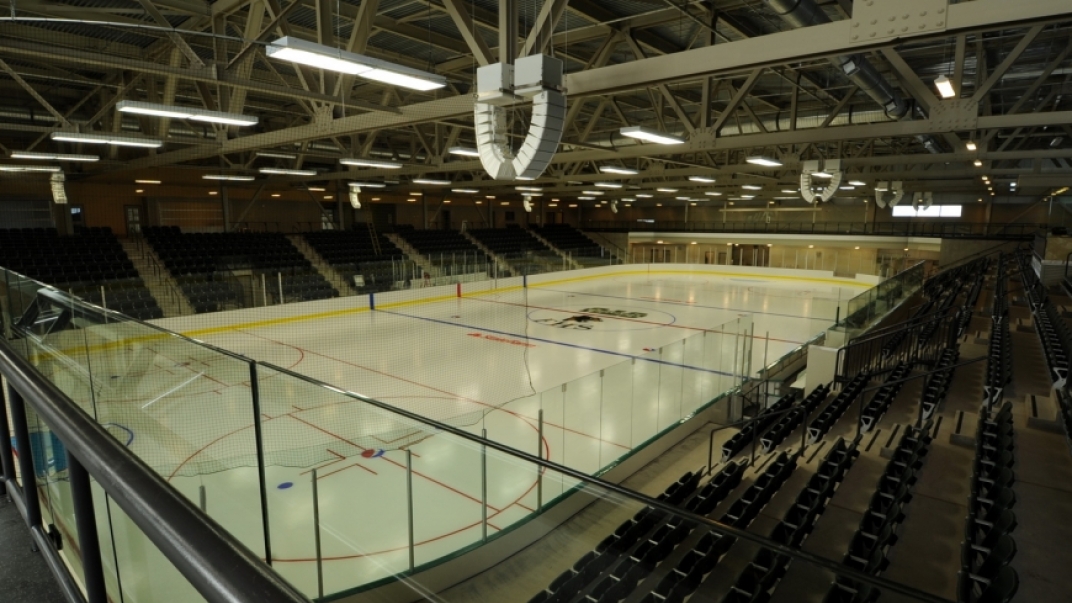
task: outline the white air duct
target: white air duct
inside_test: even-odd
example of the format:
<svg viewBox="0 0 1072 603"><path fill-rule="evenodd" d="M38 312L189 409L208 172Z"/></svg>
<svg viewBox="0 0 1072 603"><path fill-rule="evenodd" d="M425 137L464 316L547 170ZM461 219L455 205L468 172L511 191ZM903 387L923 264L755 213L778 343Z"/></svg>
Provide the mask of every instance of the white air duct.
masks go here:
<svg viewBox="0 0 1072 603"><path fill-rule="evenodd" d="M360 187L354 186L349 187L349 200L351 204L354 209L360 209L361 207L360 198L359 200Z"/></svg>
<svg viewBox="0 0 1072 603"><path fill-rule="evenodd" d="M617 214L618 212L618 208L617 201L612 201L610 205L610 210L611 208L612 213Z"/></svg>
<svg viewBox="0 0 1072 603"><path fill-rule="evenodd" d="M816 196L824 202L829 201L837 192L841 183L843 175L841 168L841 159L827 160L821 167L819 160L804 161L800 179L802 196L809 203L815 203ZM828 184L817 196L813 189L813 175L822 171L830 175Z"/></svg>
<svg viewBox="0 0 1072 603"><path fill-rule="evenodd" d="M526 196L523 200L523 206L524 210L528 213L532 212L533 207L531 203L531 197Z"/></svg>
<svg viewBox="0 0 1072 603"><path fill-rule="evenodd" d="M914 209L918 210L921 205L925 208L931 207L933 203L933 192L916 192L913 196L913 200L912 205Z"/></svg>
<svg viewBox="0 0 1072 603"><path fill-rule="evenodd" d="M542 175L556 152L562 137L566 106L565 96L562 92L562 61L545 55L539 54L517 59L514 65L499 63L477 68L477 100L474 107L474 117L477 147L482 165L490 176L497 180L534 179ZM507 124L508 105L514 104L520 98L531 98L533 103L532 119L525 139L519 151L515 153L509 143Z"/></svg>
<svg viewBox="0 0 1072 603"><path fill-rule="evenodd" d="M890 182L884 181L876 182L875 193L876 204L881 208L892 207L897 205L902 199L904 195L903 182L899 181ZM883 194L888 191L893 193L892 199L887 202Z"/></svg>

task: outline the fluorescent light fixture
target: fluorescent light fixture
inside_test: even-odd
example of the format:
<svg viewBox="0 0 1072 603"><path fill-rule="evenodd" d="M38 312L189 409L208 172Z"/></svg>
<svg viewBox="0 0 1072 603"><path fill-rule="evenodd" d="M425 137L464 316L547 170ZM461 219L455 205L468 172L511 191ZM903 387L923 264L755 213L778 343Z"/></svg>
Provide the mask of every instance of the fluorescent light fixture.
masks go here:
<svg viewBox="0 0 1072 603"><path fill-rule="evenodd" d="M465 188L454 188L450 190L456 193L471 194L475 194L479 192L479 189Z"/></svg>
<svg viewBox="0 0 1072 603"><path fill-rule="evenodd" d="M625 136L648 142L667 145L680 144L685 143L684 139L674 136L669 135L653 130L637 126L629 126L620 129L620 133Z"/></svg>
<svg viewBox="0 0 1072 603"><path fill-rule="evenodd" d="M776 159L765 156L751 156L746 159L746 163L767 167L781 167L784 163Z"/></svg>
<svg viewBox="0 0 1072 603"><path fill-rule="evenodd" d="M585 201L591 201L596 199L596 197L588 196L582 196L578 197L578 200ZM571 207L573 207L572 204Z"/></svg>
<svg viewBox="0 0 1072 603"><path fill-rule="evenodd" d="M723 194L722 192L714 191L708 191L704 193L704 194L708 196L722 196Z"/></svg>
<svg viewBox="0 0 1072 603"><path fill-rule="evenodd" d="M385 188L386 184L382 183L372 182L366 182L355 181L347 183L349 187L370 188Z"/></svg>
<svg viewBox="0 0 1072 603"><path fill-rule="evenodd" d="M206 174L201 176L205 180L226 181L239 181L246 182L255 180L254 176L219 174Z"/></svg>
<svg viewBox="0 0 1072 603"><path fill-rule="evenodd" d="M678 189L674 188L656 188L657 192L668 193L674 193L678 192Z"/></svg>
<svg viewBox="0 0 1072 603"><path fill-rule="evenodd" d="M776 197L773 199L780 200L796 200L800 197Z"/></svg>
<svg viewBox="0 0 1072 603"><path fill-rule="evenodd" d="M595 196L604 195L605 193L604 191L590 190L586 190L581 193L585 195Z"/></svg>
<svg viewBox="0 0 1072 603"><path fill-rule="evenodd" d="M980 160L976 159L973 163L975 167L981 167L983 166L983 162Z"/></svg>
<svg viewBox="0 0 1072 603"><path fill-rule="evenodd" d="M575 208L579 206L576 204L569 204L568 207L571 208Z"/></svg>
<svg viewBox="0 0 1072 603"><path fill-rule="evenodd" d="M622 184L607 182L595 182L594 186L601 188L614 189L622 189Z"/></svg>
<svg viewBox="0 0 1072 603"><path fill-rule="evenodd" d="M163 141L156 139L125 136L120 136L109 134L92 134L69 132L53 132L50 136L51 140L62 142L70 142L90 144L108 144L116 146L126 146L144 148L158 148L163 145Z"/></svg>
<svg viewBox="0 0 1072 603"><path fill-rule="evenodd" d="M99 160L99 156L93 155L31 152L27 151L12 151L10 157L14 159L39 160L65 161L86 162L95 162Z"/></svg>
<svg viewBox="0 0 1072 603"><path fill-rule="evenodd" d="M314 176L318 173L314 170L285 169L281 168L260 168L259 172L263 174L274 175L310 176Z"/></svg>
<svg viewBox="0 0 1072 603"><path fill-rule="evenodd" d="M0 165L0 171L5 172L49 172L56 173L61 171L60 166L34 166L12 165Z"/></svg>
<svg viewBox="0 0 1072 603"><path fill-rule="evenodd" d="M535 180L535 177L518 176L515 180L519 180L528 181Z"/></svg>
<svg viewBox="0 0 1072 603"><path fill-rule="evenodd" d="M637 193L636 196L638 198L652 198L653 196L652 194L644 193Z"/></svg>
<svg viewBox="0 0 1072 603"><path fill-rule="evenodd" d="M757 191L762 190L763 187L758 185L742 185L742 189L749 190Z"/></svg>
<svg viewBox="0 0 1072 603"><path fill-rule="evenodd" d="M398 169L404 166L400 163L358 158L344 158L339 160L341 165L385 169Z"/></svg>
<svg viewBox="0 0 1072 603"><path fill-rule="evenodd" d="M358 54L295 38L287 35L269 44L266 51L268 57L297 63L347 74L407 88L424 91L442 88L447 84L444 77Z"/></svg>
<svg viewBox="0 0 1072 603"><path fill-rule="evenodd" d="M674 198L677 200L688 201L692 200L691 199L691 197L685 196L679 196Z"/></svg>
<svg viewBox="0 0 1072 603"><path fill-rule="evenodd" d="M977 144L973 141L969 140L966 144L966 149L969 151L976 151L977 149Z"/></svg>
<svg viewBox="0 0 1072 603"><path fill-rule="evenodd" d="M945 74L940 74L934 81L936 87L941 97L947 99L955 97L956 95L952 82Z"/></svg>
<svg viewBox="0 0 1072 603"><path fill-rule="evenodd" d="M840 185L839 190L844 190L848 191L855 190L856 186L846 185L845 186L841 186Z"/></svg>
<svg viewBox="0 0 1072 603"><path fill-rule="evenodd" d="M755 195L742 195L741 194L740 199L745 200L750 199L754 199L755 197Z"/></svg>
<svg viewBox="0 0 1072 603"><path fill-rule="evenodd" d="M134 181L136 184L146 184L157 185L161 184L161 180L138 179Z"/></svg>
<svg viewBox="0 0 1072 603"><path fill-rule="evenodd" d="M515 190L519 191L530 192L541 192L544 190L540 187L530 186L515 186Z"/></svg>
<svg viewBox="0 0 1072 603"><path fill-rule="evenodd" d="M800 190L792 189L782 189L781 192L784 193L791 194L800 192L798 191Z"/></svg>
<svg viewBox="0 0 1072 603"><path fill-rule="evenodd" d="M271 194L272 199L273 198L277 198L281 197L281 194L277 193L273 194Z"/></svg>
<svg viewBox="0 0 1072 603"><path fill-rule="evenodd" d="M832 178L832 174L829 173L824 171L819 171L817 172L813 172L811 175L814 177L826 179Z"/></svg>
<svg viewBox="0 0 1072 603"><path fill-rule="evenodd" d="M625 175L635 175L639 174L639 171L634 169L616 166L599 166L599 171L603 173L609 173Z"/></svg>
<svg viewBox="0 0 1072 603"><path fill-rule="evenodd" d="M424 178L418 178L411 181L416 184L439 186L447 186L451 184L451 180L447 180Z"/></svg>
<svg viewBox="0 0 1072 603"><path fill-rule="evenodd" d="M848 184L854 186L866 186L866 183L862 181L858 180L850 180Z"/></svg>
<svg viewBox="0 0 1072 603"><path fill-rule="evenodd" d="M507 201L503 201L499 203L502 206L509 206L511 202Z"/></svg>
<svg viewBox="0 0 1072 603"><path fill-rule="evenodd" d="M307 187L306 190L310 192L325 192L326 189L323 187Z"/></svg>
<svg viewBox="0 0 1072 603"><path fill-rule="evenodd" d="M691 176L687 178L689 181L701 183L713 183L717 180L713 178L704 177L700 176Z"/></svg>
<svg viewBox="0 0 1072 603"><path fill-rule="evenodd" d="M236 126L249 126L256 125L260 120L256 117L239 114L213 111L200 108L171 106L162 104L137 101L123 100L116 104L118 112L171 118Z"/></svg>
<svg viewBox="0 0 1072 603"><path fill-rule="evenodd" d="M629 197L624 197L620 199L620 200L624 202L630 202L635 201L635 198Z"/></svg>
<svg viewBox="0 0 1072 603"><path fill-rule="evenodd" d="M267 151L259 151L254 154L258 157L265 158L272 158L288 160L293 160L297 159L297 155L295 154Z"/></svg>
<svg viewBox="0 0 1072 603"><path fill-rule="evenodd" d="M448 149L448 153L454 155L470 157L479 157L479 151L476 149L465 147L452 147Z"/></svg>

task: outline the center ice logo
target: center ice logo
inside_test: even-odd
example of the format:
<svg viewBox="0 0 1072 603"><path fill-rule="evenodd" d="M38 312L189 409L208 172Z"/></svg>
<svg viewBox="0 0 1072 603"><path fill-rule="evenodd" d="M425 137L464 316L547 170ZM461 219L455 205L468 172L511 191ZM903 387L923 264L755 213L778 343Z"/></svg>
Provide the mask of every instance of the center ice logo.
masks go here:
<svg viewBox="0 0 1072 603"><path fill-rule="evenodd" d="M674 322L674 317L666 313L603 307L578 307L553 309L547 308L534 311L529 314L529 319L535 323L559 329L589 331L616 331L654 328Z"/></svg>

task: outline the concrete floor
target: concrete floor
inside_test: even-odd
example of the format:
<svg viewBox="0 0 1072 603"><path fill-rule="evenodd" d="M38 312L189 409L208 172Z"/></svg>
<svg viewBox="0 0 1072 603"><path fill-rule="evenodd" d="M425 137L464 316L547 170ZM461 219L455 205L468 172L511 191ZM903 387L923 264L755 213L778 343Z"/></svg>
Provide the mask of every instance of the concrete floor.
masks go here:
<svg viewBox="0 0 1072 603"><path fill-rule="evenodd" d="M41 555L31 550L31 534L14 504L4 496L0 498L0 599L7 603L60 603L64 601L60 590Z"/></svg>

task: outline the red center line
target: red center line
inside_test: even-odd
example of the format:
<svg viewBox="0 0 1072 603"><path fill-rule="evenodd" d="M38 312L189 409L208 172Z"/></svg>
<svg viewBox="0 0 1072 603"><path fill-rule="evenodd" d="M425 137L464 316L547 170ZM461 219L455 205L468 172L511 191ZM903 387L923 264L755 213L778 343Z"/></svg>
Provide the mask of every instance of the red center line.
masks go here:
<svg viewBox="0 0 1072 603"><path fill-rule="evenodd" d="M529 308L539 309L567 314L589 316L601 318L646 324L664 327L721 334L737 334L735 333L676 324L670 324L623 317L613 316L605 314L566 310L557 308L531 305L471 297L465 297L461 299ZM776 341L799 345L803 342L771 337L769 341ZM763 337L754 335L752 339L764 339Z"/></svg>

